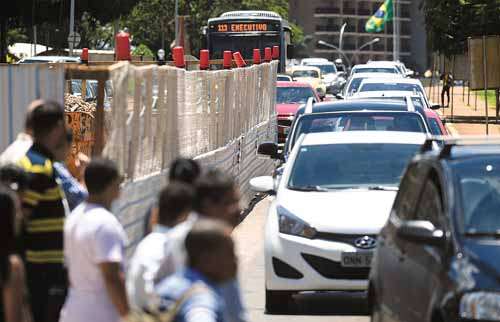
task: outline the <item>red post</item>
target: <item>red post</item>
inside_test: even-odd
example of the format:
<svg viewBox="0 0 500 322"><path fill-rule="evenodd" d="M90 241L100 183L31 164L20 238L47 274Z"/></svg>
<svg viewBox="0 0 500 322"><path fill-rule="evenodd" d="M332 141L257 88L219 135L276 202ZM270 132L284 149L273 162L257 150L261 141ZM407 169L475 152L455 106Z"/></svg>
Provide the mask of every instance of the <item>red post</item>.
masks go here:
<svg viewBox="0 0 500 322"><path fill-rule="evenodd" d="M275 60L279 60L279 46L273 46L272 51L272 59Z"/></svg>
<svg viewBox="0 0 500 322"><path fill-rule="evenodd" d="M267 62L271 62L272 60L272 49L269 47L265 47L264 52L264 61Z"/></svg>
<svg viewBox="0 0 500 322"><path fill-rule="evenodd" d="M209 50L204 49L200 51L200 70L205 70L209 69Z"/></svg>
<svg viewBox="0 0 500 322"><path fill-rule="evenodd" d="M129 33L122 31L121 31L115 35L115 59L118 60L131 60L130 45L130 37Z"/></svg>
<svg viewBox="0 0 500 322"><path fill-rule="evenodd" d="M231 69L232 65L232 52L230 51L224 51L223 54L223 68L226 69Z"/></svg>
<svg viewBox="0 0 500 322"><path fill-rule="evenodd" d="M183 47L177 46L172 49L172 54L175 66L179 68L185 68L184 49Z"/></svg>
<svg viewBox="0 0 500 322"><path fill-rule="evenodd" d="M261 56L260 49L253 49L253 64L260 64L261 62Z"/></svg>
<svg viewBox="0 0 500 322"><path fill-rule="evenodd" d="M84 64L88 65L89 61L89 55L88 48L83 48L82 51L80 59L82 64Z"/></svg>
<svg viewBox="0 0 500 322"><path fill-rule="evenodd" d="M247 65L240 52L236 52L232 54L238 68L242 68L247 66L245 65Z"/></svg>

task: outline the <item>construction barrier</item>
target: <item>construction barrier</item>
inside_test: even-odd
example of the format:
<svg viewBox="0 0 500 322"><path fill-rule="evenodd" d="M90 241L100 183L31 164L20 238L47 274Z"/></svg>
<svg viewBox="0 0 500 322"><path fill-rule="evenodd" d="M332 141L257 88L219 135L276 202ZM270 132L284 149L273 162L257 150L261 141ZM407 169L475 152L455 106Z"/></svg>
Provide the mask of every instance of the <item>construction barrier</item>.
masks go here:
<svg viewBox="0 0 500 322"><path fill-rule="evenodd" d="M109 134L103 151L104 155L116 161L127 178L122 194L114 209L129 235L129 252L144 235L144 216L153 203L158 193L166 182L167 167L173 159L179 156L196 158L203 166L220 168L235 177L242 193L242 204L247 205L254 195L250 189L248 182L254 176L270 174L274 166L273 161L257 158L257 145L264 141L276 141L275 86L278 62L273 62L249 67L219 71L190 71L168 66L149 66L139 67L125 63L109 72L113 87L113 97L111 109L105 116Z"/></svg>
<svg viewBox="0 0 500 322"><path fill-rule="evenodd" d="M10 143L14 141L18 133L23 131L26 110L30 102L39 98L49 98L63 103L64 93L64 66L61 64L57 65L39 64L23 64L19 65L0 65L0 151L3 151Z"/></svg>

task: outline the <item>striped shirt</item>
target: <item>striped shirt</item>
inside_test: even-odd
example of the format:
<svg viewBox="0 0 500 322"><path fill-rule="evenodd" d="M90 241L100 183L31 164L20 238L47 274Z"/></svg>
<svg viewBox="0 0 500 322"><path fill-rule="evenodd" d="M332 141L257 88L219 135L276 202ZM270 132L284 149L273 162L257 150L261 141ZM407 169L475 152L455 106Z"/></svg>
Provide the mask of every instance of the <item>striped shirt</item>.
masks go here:
<svg viewBox="0 0 500 322"><path fill-rule="evenodd" d="M30 264L55 264L62 267L63 261L63 233L64 221L67 213L69 212L63 191L56 178L56 174L53 165L51 154L38 144L34 144L28 151L24 157L19 161L19 165L28 173L29 178L28 187L23 193L23 207L30 210L30 214L24 224L23 245L24 254L26 262Z"/></svg>

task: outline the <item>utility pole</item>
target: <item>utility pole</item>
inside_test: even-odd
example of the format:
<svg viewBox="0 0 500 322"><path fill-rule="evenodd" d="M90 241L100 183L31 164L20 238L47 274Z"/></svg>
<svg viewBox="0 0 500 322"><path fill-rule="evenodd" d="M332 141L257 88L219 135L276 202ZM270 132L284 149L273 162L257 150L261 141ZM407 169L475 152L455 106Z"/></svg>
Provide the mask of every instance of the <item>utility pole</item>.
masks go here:
<svg viewBox="0 0 500 322"><path fill-rule="evenodd" d="M178 14L178 0L175 0L175 15L174 19L175 25L175 46L179 46L179 31Z"/></svg>
<svg viewBox="0 0 500 322"><path fill-rule="evenodd" d="M393 0L393 60L396 61L400 59L400 47L399 49L400 43L400 25L399 14L400 4L399 0Z"/></svg>
<svg viewBox="0 0 500 322"><path fill-rule="evenodd" d="M70 0L70 18L69 33L70 35L74 34L74 18L75 4L75 0ZM74 43L75 42L71 41L69 43L69 55L72 56L73 54L73 49Z"/></svg>

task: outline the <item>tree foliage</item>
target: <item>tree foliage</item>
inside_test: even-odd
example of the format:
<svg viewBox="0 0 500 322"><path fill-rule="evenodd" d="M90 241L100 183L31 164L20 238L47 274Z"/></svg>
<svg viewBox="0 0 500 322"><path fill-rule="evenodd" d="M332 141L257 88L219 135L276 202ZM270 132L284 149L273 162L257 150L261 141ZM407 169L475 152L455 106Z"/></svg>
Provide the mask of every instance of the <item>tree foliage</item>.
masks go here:
<svg viewBox="0 0 500 322"><path fill-rule="evenodd" d="M500 33L500 4L499 0L423 0L423 7L425 15L430 44L434 51L438 51L448 56L463 53L467 45L466 41L468 37L484 35L491 35Z"/></svg>

